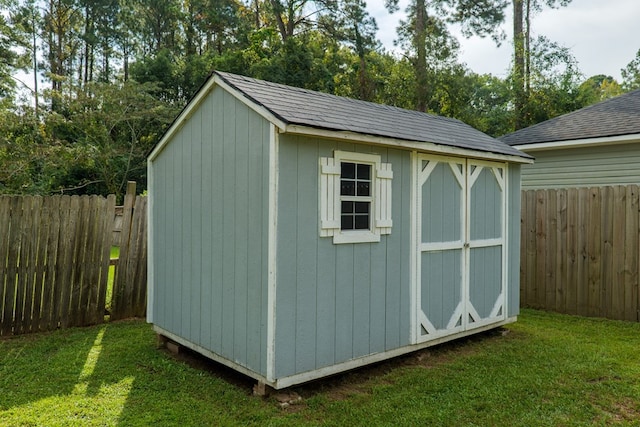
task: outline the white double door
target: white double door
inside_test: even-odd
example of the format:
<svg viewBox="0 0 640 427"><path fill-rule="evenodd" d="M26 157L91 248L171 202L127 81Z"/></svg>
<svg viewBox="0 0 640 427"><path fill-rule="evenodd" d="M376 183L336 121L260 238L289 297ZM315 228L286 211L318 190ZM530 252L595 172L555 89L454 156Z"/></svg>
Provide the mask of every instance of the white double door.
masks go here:
<svg viewBox="0 0 640 427"><path fill-rule="evenodd" d="M506 164L423 155L418 155L414 164L415 180L415 210L417 214L414 220L415 251L414 266L415 341L419 343L498 322L505 320L505 255L505 202Z"/></svg>

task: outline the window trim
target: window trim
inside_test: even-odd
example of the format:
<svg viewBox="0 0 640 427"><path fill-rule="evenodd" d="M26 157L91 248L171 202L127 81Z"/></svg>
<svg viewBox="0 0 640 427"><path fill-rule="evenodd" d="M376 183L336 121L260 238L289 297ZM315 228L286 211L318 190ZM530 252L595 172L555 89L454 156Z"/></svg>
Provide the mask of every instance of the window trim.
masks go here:
<svg viewBox="0 0 640 427"><path fill-rule="evenodd" d="M391 180L393 175L391 169L391 164L382 163L380 155L335 150L333 158L320 158L320 237L333 237L333 244L364 243L379 242L382 234L390 234L392 225L390 208L391 194L390 182L383 184L381 180ZM365 199L370 202L369 230L342 230L341 225L341 200L354 200L354 196L341 196L340 191L342 162L371 165L371 195Z"/></svg>

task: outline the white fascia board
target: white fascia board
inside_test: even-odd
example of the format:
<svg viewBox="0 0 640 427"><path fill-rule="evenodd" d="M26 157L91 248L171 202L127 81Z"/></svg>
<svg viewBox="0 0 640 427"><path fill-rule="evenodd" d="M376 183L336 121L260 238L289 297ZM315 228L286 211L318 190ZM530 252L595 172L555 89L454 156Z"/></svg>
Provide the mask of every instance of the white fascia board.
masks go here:
<svg viewBox="0 0 640 427"><path fill-rule="evenodd" d="M624 135L608 137L592 138L558 141L529 144L513 145L514 148L524 152L542 151L566 148L577 148L595 146L601 146L614 144L633 143L640 142L640 134L627 134L629 135Z"/></svg>
<svg viewBox="0 0 640 427"><path fill-rule="evenodd" d="M297 125L288 125L282 129L282 133L287 133L331 139L344 140L352 142L385 146L399 148L425 153L451 155L451 156L510 162L527 164L531 164L534 160L517 156L500 154L448 146L425 142L418 142L379 136L368 135L346 131L335 131L315 128L307 126Z"/></svg>
<svg viewBox="0 0 640 427"><path fill-rule="evenodd" d="M232 95L238 100L280 129L285 128L286 124L266 109L247 98L239 91L229 85L219 76L214 74L197 93L166 132L147 158L151 162L155 159L185 122L200 105L207 95L212 91L215 86L219 86Z"/></svg>

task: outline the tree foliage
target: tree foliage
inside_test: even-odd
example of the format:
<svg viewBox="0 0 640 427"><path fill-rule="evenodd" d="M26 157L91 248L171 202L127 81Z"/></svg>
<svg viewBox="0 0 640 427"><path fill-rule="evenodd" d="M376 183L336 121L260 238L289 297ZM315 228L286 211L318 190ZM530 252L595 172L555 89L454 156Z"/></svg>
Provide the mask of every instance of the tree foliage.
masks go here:
<svg viewBox="0 0 640 427"><path fill-rule="evenodd" d="M416 81L415 92L415 109L422 111L430 110L429 105L433 96L433 71L438 72L443 63L450 61L456 61L458 42L451 36L446 23L460 23L464 35L468 36L476 34L481 36L492 35L497 41L503 37L497 29L504 19L504 9L507 3L502 0L412 0L407 9L407 21L401 21L398 31L398 43L403 47L413 66ZM385 4L389 11L394 13L398 8L399 0L386 0Z"/></svg>
<svg viewBox="0 0 640 427"><path fill-rule="evenodd" d="M623 88L628 91L633 90L640 89L640 48L635 57L632 61L628 63L626 67L621 70L621 73L623 81Z"/></svg>
<svg viewBox="0 0 640 427"><path fill-rule="evenodd" d="M536 106L531 105L531 93L532 79L535 72L534 56L536 55L534 44L536 40L532 31L532 19L535 14L541 12L544 6L555 8L567 6L573 0L512 0L513 10L513 35L514 59L511 76L513 86L514 118L514 126L516 130L530 125L536 122L531 115Z"/></svg>

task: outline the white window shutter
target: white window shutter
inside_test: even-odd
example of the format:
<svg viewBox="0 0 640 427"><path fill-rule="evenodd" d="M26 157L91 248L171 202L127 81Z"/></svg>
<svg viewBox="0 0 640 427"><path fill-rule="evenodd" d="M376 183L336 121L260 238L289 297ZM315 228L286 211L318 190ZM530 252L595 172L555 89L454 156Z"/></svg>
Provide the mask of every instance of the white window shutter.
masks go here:
<svg viewBox="0 0 640 427"><path fill-rule="evenodd" d="M340 230L340 216L339 193L340 175L341 173L339 161L337 165L334 158L321 157L320 160L320 198L319 202L320 214L320 236L325 237L334 236L334 234Z"/></svg>
<svg viewBox="0 0 640 427"><path fill-rule="evenodd" d="M391 196L393 173L391 167L391 163L380 163L379 167L376 171L375 200L375 211L376 209L375 225L381 235L391 233L392 223L392 194Z"/></svg>

